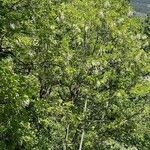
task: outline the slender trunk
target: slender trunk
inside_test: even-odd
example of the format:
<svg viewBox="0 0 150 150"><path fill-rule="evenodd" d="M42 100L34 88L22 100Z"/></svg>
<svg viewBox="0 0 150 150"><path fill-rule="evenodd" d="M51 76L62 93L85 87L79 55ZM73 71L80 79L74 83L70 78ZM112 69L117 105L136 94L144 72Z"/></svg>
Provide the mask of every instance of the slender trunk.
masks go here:
<svg viewBox="0 0 150 150"><path fill-rule="evenodd" d="M82 150L83 140L84 140L84 136L85 132L83 127L82 131L80 143L79 150Z"/></svg>
<svg viewBox="0 0 150 150"><path fill-rule="evenodd" d="M79 148L79 150L82 150L83 143L85 132L85 128L84 130L85 126L83 124L82 129L81 138ZM85 103L83 113L83 119L85 119L87 107L87 100L85 100Z"/></svg>
<svg viewBox="0 0 150 150"><path fill-rule="evenodd" d="M63 148L63 150L67 150L67 144L69 132L69 125L67 125L65 138L65 141L63 145L64 145Z"/></svg>
<svg viewBox="0 0 150 150"><path fill-rule="evenodd" d="M63 150L66 150L66 145L64 141L63 146Z"/></svg>

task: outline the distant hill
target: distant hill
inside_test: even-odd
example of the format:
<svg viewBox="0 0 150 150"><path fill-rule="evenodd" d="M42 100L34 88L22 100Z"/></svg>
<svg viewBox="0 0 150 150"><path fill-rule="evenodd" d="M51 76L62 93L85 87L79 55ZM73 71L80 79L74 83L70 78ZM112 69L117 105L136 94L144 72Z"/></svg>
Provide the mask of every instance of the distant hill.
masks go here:
<svg viewBox="0 0 150 150"><path fill-rule="evenodd" d="M134 8L135 8L136 14L139 15L146 15L150 10L150 0L131 0L132 3Z"/></svg>

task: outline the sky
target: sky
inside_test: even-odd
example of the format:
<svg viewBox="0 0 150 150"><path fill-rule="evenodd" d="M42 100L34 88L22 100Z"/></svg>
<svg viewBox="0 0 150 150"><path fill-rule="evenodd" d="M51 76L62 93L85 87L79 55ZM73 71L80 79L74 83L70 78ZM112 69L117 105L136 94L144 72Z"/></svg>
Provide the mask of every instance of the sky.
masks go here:
<svg viewBox="0 0 150 150"><path fill-rule="evenodd" d="M134 8L138 15L139 14L144 15L150 11L150 0L131 0L132 3Z"/></svg>

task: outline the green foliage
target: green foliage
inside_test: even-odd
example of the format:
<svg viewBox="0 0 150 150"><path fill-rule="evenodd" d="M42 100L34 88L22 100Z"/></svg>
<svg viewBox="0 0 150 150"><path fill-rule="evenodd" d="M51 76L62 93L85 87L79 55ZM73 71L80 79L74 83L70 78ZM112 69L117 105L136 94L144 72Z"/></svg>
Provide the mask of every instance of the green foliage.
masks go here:
<svg viewBox="0 0 150 150"><path fill-rule="evenodd" d="M13 0L0 0L0 79L1 83L0 88L0 149L12 149L60 150L89 149L103 150L112 149L116 150L127 149L132 150L134 149L149 150L149 125L148 121L149 111L149 103L150 83L148 75L150 71L149 56L147 45L148 37L148 22L146 25L144 34L142 24L138 18L132 16L132 11L127 1L123 0L111 0L107 1L103 0L50 0L25 0L21 1Z"/></svg>
<svg viewBox="0 0 150 150"><path fill-rule="evenodd" d="M144 44L145 48L145 51L149 52L150 46L150 13L149 13L144 21L143 25L144 23L143 27L144 25L144 31L145 35L149 38L148 39L145 45Z"/></svg>

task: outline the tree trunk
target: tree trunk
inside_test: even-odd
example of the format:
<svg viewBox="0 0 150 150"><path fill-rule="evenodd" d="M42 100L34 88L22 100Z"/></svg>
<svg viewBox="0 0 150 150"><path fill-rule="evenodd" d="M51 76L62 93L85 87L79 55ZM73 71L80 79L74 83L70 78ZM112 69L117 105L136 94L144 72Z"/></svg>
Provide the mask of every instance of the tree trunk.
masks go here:
<svg viewBox="0 0 150 150"><path fill-rule="evenodd" d="M85 133L85 128L84 130L85 126L83 123L82 129L80 130L82 130L80 143L79 148L79 150L82 150L84 137ZM85 103L83 113L83 119L85 119L87 107L87 100L85 100Z"/></svg>
<svg viewBox="0 0 150 150"><path fill-rule="evenodd" d="M65 140L63 146L64 144L63 149L63 150L67 150L67 144L69 132L69 125L67 125L66 131Z"/></svg>

